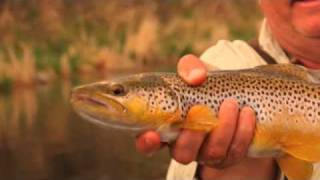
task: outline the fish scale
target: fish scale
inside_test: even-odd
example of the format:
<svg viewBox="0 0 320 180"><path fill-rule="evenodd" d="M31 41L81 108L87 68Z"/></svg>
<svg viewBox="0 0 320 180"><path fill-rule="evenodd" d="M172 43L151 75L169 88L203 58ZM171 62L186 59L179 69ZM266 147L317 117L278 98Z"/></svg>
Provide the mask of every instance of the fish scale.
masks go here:
<svg viewBox="0 0 320 180"><path fill-rule="evenodd" d="M274 157L282 170L291 180L298 179L308 179L312 173L312 162L320 162L320 97L319 72L309 70L299 66L282 64L262 66L251 69L232 71L222 71L210 72L205 82L199 86L192 86L188 85L174 73L148 73L128 76L114 80L95 83L75 88L72 93L71 102L75 110L86 119L101 125L130 130L155 129L161 134L162 140L173 141L177 138L177 134L181 128L206 132L213 131L220 124L216 114L224 99L231 98L238 100L240 107L249 106L256 112L256 127L253 139L248 150L248 157Z"/></svg>

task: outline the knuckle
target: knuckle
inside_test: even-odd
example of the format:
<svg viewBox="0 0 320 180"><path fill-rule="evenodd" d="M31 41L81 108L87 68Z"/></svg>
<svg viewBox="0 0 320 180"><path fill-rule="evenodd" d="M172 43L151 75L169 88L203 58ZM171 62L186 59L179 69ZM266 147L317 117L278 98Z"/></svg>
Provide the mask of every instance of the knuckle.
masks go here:
<svg viewBox="0 0 320 180"><path fill-rule="evenodd" d="M193 143L186 138L185 137L183 138L180 137L177 141L175 145L175 149L179 150L177 151L182 151L186 150L194 148L193 147Z"/></svg>
<svg viewBox="0 0 320 180"><path fill-rule="evenodd" d="M226 137L216 137L216 138L212 140L213 141L212 145L213 143L213 145L210 146L214 149L215 149L220 152L220 151L222 152L226 152L227 146L228 146L230 145L226 143ZM217 135L216 133L215 135ZM213 140L215 140L214 142Z"/></svg>
<svg viewBox="0 0 320 180"><path fill-rule="evenodd" d="M216 148L209 148L207 151L206 157L208 160L212 160L223 159L226 157L226 153L224 149L219 147L214 147Z"/></svg>
<svg viewBox="0 0 320 180"><path fill-rule="evenodd" d="M237 146L232 146L230 149L229 154L229 158L232 160L236 160L240 159L244 156L245 152L245 148L244 147L240 145L235 145Z"/></svg>
<svg viewBox="0 0 320 180"><path fill-rule="evenodd" d="M214 169L222 170L226 168L227 167L229 166L224 163L226 162L220 162L222 163L212 165L211 167L216 168Z"/></svg>
<svg viewBox="0 0 320 180"><path fill-rule="evenodd" d="M255 114L254 110L249 106L244 106L242 109L243 113L244 112L249 116L254 116Z"/></svg>

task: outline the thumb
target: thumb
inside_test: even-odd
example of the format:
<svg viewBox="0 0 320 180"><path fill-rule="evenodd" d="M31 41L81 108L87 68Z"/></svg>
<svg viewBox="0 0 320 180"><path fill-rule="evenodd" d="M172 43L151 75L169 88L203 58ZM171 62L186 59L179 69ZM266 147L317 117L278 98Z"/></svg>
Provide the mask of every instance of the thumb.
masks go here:
<svg viewBox="0 0 320 180"><path fill-rule="evenodd" d="M179 60L177 70L179 75L184 81L190 85L198 85L202 84L205 80L207 76L207 71L205 66L198 57L197 57L193 55L185 55Z"/></svg>

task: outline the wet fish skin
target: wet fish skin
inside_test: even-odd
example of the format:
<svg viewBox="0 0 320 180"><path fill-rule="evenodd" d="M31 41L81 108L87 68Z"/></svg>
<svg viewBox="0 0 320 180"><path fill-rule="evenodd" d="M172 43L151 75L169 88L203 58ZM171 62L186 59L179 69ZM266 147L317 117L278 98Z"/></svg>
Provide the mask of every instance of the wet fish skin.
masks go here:
<svg viewBox="0 0 320 180"><path fill-rule="evenodd" d="M77 88L73 92L71 100L75 109L85 117L117 128L138 129L157 129L165 138L168 133L176 132L181 128L185 128L193 130L211 131L219 124L216 114L222 101L227 98L233 98L239 101L240 107L249 106L253 108L256 113L256 132L248 152L248 156L255 157L276 157L280 166L290 179L306 179L310 176L311 162L320 161L320 86L317 82L317 78L306 69L292 65L270 65L250 69L234 71L218 71L209 73L207 80L200 86L195 87L186 84L174 73L151 73L135 75L112 81L96 83ZM300 165L298 171L287 166L288 162ZM172 140L176 137L176 133L168 138ZM295 172L303 172L298 174Z"/></svg>

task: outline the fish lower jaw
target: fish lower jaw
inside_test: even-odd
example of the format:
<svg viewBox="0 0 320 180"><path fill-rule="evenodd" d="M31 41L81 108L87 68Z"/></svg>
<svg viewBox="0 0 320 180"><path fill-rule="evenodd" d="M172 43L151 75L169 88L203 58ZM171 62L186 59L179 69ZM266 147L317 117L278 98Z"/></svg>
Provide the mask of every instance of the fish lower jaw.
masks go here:
<svg viewBox="0 0 320 180"><path fill-rule="evenodd" d="M108 127L116 129L124 130L137 131L141 131L145 128L138 126L128 126L120 124L113 123L109 122L107 122L100 120L89 114L82 112L77 113L83 118L87 120L92 123L102 127Z"/></svg>

